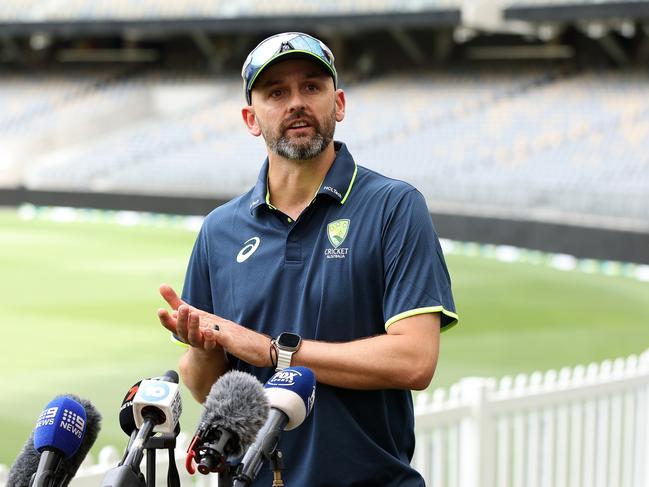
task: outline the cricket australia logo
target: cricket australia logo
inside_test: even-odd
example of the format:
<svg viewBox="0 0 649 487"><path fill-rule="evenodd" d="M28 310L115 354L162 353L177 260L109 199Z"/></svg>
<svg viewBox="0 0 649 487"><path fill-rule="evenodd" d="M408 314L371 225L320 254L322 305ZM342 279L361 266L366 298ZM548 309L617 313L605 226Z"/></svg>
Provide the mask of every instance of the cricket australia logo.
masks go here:
<svg viewBox="0 0 649 487"><path fill-rule="evenodd" d="M327 237L333 248L329 248L325 250L325 256L328 258L345 258L349 251L349 248L341 247L342 244L346 238L349 230L350 223L350 219L340 219L329 223L327 226Z"/></svg>

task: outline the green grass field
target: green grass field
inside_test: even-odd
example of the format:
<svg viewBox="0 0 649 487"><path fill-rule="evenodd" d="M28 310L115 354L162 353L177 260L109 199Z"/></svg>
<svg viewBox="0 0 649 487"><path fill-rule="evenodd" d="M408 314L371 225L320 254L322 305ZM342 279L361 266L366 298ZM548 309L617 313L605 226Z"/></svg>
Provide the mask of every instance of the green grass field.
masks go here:
<svg viewBox="0 0 649 487"><path fill-rule="evenodd" d="M0 447L0 463L11 464L24 443L44 405L56 395L70 392L91 400L104 416L101 433L93 452L110 443L121 449L126 445L126 437L118 427L118 409L124 394L132 384L143 377L157 375L175 366L182 349L171 343L169 337L157 321L156 309L164 304L156 291L161 281L180 288L195 233L179 228L143 226L127 227L109 223L57 223L43 220L23 221L12 210L0 211L0 294L2 337L2 395L0 399L0 427L4 437ZM448 257L461 324L442 336L441 357L432 387L447 386L465 375L498 376L590 362L641 352L649 346L649 284L627 278L558 271L547 267L518 263L506 264L485 258L452 255ZM199 418L199 408L185 392L182 428L192 434Z"/></svg>

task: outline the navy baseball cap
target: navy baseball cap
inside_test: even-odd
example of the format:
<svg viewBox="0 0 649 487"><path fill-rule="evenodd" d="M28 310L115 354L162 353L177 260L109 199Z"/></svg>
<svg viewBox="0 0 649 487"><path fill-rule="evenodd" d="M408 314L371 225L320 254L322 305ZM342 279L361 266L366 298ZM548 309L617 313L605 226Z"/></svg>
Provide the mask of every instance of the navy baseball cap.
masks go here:
<svg viewBox="0 0 649 487"><path fill-rule="evenodd" d="M257 45L250 53L244 62L241 74L243 79L244 92L247 103L251 105L251 91L254 83L264 69L280 61L297 58L311 60L322 66L328 74L332 76L335 89L337 85L337 74L334 64L334 57L332 52L322 41L307 34L298 32L287 32L268 37Z"/></svg>

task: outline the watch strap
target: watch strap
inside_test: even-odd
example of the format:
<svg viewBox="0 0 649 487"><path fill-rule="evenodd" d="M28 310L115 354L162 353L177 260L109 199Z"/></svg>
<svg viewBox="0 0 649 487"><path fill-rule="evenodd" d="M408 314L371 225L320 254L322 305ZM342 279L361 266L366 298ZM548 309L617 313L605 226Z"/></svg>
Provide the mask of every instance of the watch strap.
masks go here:
<svg viewBox="0 0 649 487"><path fill-rule="evenodd" d="M284 369L290 367L292 358L292 355L296 352L281 349L280 347L277 347L277 363L276 372Z"/></svg>

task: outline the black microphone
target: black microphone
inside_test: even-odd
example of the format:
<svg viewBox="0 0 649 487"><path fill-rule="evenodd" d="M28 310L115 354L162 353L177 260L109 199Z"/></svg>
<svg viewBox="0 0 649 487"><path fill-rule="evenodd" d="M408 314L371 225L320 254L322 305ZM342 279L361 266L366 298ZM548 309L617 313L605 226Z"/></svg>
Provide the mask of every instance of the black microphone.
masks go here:
<svg viewBox="0 0 649 487"><path fill-rule="evenodd" d="M58 396L49 403L39 417L37 424L9 472L7 485L16 487L41 486L64 487L68 485L95 441L100 428L101 416L90 402L73 395Z"/></svg>
<svg viewBox="0 0 649 487"><path fill-rule="evenodd" d="M122 465L125 460L136 437L138 432L133 413L133 400L138 390L142 380L140 380L129 389L125 395L122 401L119 412L119 421L120 427L129 438L129 441L124 453L122 460L119 465Z"/></svg>
<svg viewBox="0 0 649 487"><path fill-rule="evenodd" d="M133 400L138 390L142 380L138 380L126 393L122 401L119 412L119 423L122 430L126 435L130 436L132 432L137 429L133 413Z"/></svg>
<svg viewBox="0 0 649 487"><path fill-rule="evenodd" d="M155 379L141 381L138 389L133 398L132 407L135 424L138 432L123 463L137 471L142 459L146 442L155 432L168 433L173 433L177 425L182 409L181 398L178 383L179 377L175 371L168 371L163 377Z"/></svg>
<svg viewBox="0 0 649 487"><path fill-rule="evenodd" d="M253 441L268 416L269 405L261 383L252 374L234 370L226 373L213 385L204 403L204 411L195 435L190 445L186 462L186 468L190 474L194 474L195 470L192 461L196 462L199 473L206 474L213 472L224 473L227 456L240 457Z"/></svg>
<svg viewBox="0 0 649 487"><path fill-rule="evenodd" d="M179 377L175 371L170 370L164 376L141 380L132 386L127 392L120 407L119 420L121 428L130 438L122 460L116 467L108 471L102 481L102 487L139 487L147 484L139 468L146 448L150 449L169 448L169 462L168 485L173 487L180 484L173 454L173 444L175 447L175 438L180 432L179 418L182 411L182 406L178 383ZM147 458L147 480L153 481L155 474L155 454ZM173 433L170 443L164 435ZM157 431L164 434L159 437L152 437ZM156 439L160 440L156 445L152 444Z"/></svg>
<svg viewBox="0 0 649 487"><path fill-rule="evenodd" d="M270 459L277 448L281 432L291 430L301 425L313 408L316 382L314 372L306 367L296 366L279 371L270 378L264 386L264 390L270 404L270 413L263 427L259 432L253 445L248 449L239 466L235 478L234 487L244 487L250 485L258 474L265 460Z"/></svg>

